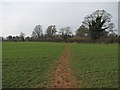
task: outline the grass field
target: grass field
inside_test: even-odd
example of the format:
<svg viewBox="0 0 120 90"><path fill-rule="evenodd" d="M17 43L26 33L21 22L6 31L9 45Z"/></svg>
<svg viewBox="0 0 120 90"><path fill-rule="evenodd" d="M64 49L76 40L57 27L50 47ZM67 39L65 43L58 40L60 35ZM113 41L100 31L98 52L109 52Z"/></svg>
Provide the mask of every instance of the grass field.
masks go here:
<svg viewBox="0 0 120 90"><path fill-rule="evenodd" d="M105 87L112 87L117 88L118 86L118 46L115 44L73 44L72 47L72 60L71 62L75 77L76 77L77 83L77 87L83 88L87 88L100 87L98 88Z"/></svg>
<svg viewBox="0 0 120 90"><path fill-rule="evenodd" d="M60 59L59 58L63 52L64 50L65 44L61 43L50 43L30 42L3 42L3 46L2 51L3 52L2 59L3 57L2 66L2 72L3 70L2 79L3 77L2 82L3 87L28 87L26 88L33 87L42 87L49 82L49 73L53 71L56 65L55 62ZM87 88L87 87L91 88L96 87L118 87L118 61L118 49L117 44L70 44L71 50L71 69L73 73L73 77L74 77L77 83L77 87L83 88Z"/></svg>
<svg viewBox="0 0 120 90"><path fill-rule="evenodd" d="M54 68L54 64L57 59L58 61L59 56L60 56L64 49L64 45L63 44L51 43L45 43L25 42L26 43L22 42L13 43L9 42L7 43L3 43L3 76L2 74L3 82L3 87L37 87L42 87L46 82L48 78L48 71L51 67Z"/></svg>

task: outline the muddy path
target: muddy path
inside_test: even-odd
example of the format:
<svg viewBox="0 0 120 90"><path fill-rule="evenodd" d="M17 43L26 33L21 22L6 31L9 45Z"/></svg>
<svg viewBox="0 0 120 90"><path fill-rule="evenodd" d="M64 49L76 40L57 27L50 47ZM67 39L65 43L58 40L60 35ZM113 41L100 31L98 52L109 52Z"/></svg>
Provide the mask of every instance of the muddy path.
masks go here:
<svg viewBox="0 0 120 90"><path fill-rule="evenodd" d="M51 82L50 87L53 88L74 88L75 86L75 81L73 77L72 72L70 67L72 66L70 66L71 54L70 45L69 44L67 45L66 43L64 51L60 58L59 59L56 63L56 68L54 73L53 80Z"/></svg>

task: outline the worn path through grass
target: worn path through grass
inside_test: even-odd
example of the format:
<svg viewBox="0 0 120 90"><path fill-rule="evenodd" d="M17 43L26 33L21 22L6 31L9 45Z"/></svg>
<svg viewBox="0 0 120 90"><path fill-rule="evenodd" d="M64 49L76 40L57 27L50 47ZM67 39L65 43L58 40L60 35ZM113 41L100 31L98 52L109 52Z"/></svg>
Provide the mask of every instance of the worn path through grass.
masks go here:
<svg viewBox="0 0 120 90"><path fill-rule="evenodd" d="M71 88L75 87L75 79L73 77L70 64L71 54L70 46L71 45L67 44L66 43L64 51L60 58L59 59L56 63L56 68L54 74L53 81L52 79L50 87L55 88Z"/></svg>

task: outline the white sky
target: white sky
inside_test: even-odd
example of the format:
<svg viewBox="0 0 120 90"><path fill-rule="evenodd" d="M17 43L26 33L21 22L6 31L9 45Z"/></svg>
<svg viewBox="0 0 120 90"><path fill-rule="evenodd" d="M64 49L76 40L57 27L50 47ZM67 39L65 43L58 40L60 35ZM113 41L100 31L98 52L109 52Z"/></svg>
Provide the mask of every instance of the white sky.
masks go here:
<svg viewBox="0 0 120 90"><path fill-rule="evenodd" d="M3 2L1 3L0 4L0 11L2 8L2 13L0 16L0 19L2 19L2 23L0 20L0 24L2 28L2 34L3 36L14 35L19 35L21 31L22 32L23 32L27 35L31 35L31 31L32 32L34 27L39 24L42 25L44 32L49 25L55 24L59 30L60 27L70 26L73 32L74 31L83 23L81 23L86 15L87 15L99 9L103 9L105 10L113 16L112 18L112 22L115 24L115 28L118 28L118 3L116 2ZM1 16L2 15L2 18Z"/></svg>

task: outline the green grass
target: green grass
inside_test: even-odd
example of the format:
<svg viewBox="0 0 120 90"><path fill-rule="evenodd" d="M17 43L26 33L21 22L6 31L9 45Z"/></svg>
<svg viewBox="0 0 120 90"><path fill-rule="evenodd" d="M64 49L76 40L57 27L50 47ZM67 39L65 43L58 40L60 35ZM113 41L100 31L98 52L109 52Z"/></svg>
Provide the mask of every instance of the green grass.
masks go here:
<svg viewBox="0 0 120 90"><path fill-rule="evenodd" d="M55 65L56 67L55 63L62 54L64 49L65 44L61 43L54 43L26 42L3 42L2 55L3 60L2 63L2 69L3 73L2 74L2 84L3 88L18 87L25 88L25 87L29 88L34 87L43 87L48 83L51 76L51 73L54 71ZM84 88L92 88L96 87L100 88L103 87L107 88L112 87L118 87L118 45L116 44L71 44L71 66L73 74L77 82L77 87Z"/></svg>
<svg viewBox="0 0 120 90"><path fill-rule="evenodd" d="M48 81L49 72L50 68L54 68L55 66L55 61L58 60L59 56L60 56L64 49L64 44L52 43L48 43L30 42L3 42L3 46L2 50L3 54L2 70L3 71L2 78L3 78L2 81L3 88L12 87L23 87L21 88L28 87L26 88L33 87L43 87Z"/></svg>
<svg viewBox="0 0 120 90"><path fill-rule="evenodd" d="M118 86L118 51L118 45L116 44L73 44L72 47L72 59L71 63L74 75L76 79L77 83L77 87L84 88L92 88L96 87L101 88L101 87L110 88L117 88Z"/></svg>

